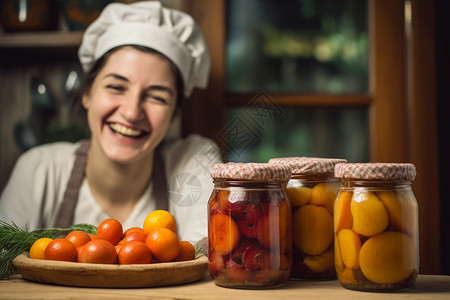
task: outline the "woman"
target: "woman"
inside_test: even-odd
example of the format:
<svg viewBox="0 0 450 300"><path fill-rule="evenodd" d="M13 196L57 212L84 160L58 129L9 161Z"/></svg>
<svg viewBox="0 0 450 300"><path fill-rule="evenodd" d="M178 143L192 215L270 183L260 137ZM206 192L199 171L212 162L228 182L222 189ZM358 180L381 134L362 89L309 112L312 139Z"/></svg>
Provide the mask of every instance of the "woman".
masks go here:
<svg viewBox="0 0 450 300"><path fill-rule="evenodd" d="M90 142L73 143L61 142L39 146L23 154L18 161L0 199L0 219L30 230L45 227L64 227L80 223L98 224L106 218L115 218L123 224L124 229L142 225L147 214L156 209L167 209L176 217L180 239L195 243L207 237L206 203L213 187L209 172L210 166L219 161L218 149L212 141L196 135L183 139L170 139L166 137L180 102L191 93L194 87L205 87L208 76L210 61L203 36L190 16L178 11L166 9L157 1L136 3L128 5L116 3L107 6L97 20L86 30L79 51L80 62L87 73L80 100L87 113L87 118L91 134Z"/></svg>

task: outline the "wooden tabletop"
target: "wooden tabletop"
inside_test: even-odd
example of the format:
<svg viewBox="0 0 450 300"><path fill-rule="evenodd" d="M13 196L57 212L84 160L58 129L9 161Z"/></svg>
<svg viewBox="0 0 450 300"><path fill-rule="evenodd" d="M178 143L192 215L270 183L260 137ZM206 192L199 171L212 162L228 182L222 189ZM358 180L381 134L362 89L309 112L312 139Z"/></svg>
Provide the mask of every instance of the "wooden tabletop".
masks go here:
<svg viewBox="0 0 450 300"><path fill-rule="evenodd" d="M188 284L166 287L126 289L84 288L60 286L32 282L24 280L20 275L13 275L10 280L0 280L0 299L123 299L226 299L278 299L282 300L291 299L360 299L363 295L365 299L395 299L399 298L418 299L450 299L450 276L424 275L418 275L415 288L405 292L393 293L383 293L361 292L349 290L342 287L337 280L316 282L296 281L290 281L284 286L276 289L258 290L230 289L216 286L207 274L201 281Z"/></svg>

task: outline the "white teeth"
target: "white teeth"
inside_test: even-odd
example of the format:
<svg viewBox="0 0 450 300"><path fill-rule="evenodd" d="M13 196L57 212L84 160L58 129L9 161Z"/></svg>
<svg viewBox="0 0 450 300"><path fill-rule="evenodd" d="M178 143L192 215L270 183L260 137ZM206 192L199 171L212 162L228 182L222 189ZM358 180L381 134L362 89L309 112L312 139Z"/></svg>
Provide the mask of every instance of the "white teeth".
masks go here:
<svg viewBox="0 0 450 300"><path fill-rule="evenodd" d="M110 123L110 127L116 132L123 135L128 136L136 137L142 134L142 131L126 127L116 123L112 123L111 125Z"/></svg>

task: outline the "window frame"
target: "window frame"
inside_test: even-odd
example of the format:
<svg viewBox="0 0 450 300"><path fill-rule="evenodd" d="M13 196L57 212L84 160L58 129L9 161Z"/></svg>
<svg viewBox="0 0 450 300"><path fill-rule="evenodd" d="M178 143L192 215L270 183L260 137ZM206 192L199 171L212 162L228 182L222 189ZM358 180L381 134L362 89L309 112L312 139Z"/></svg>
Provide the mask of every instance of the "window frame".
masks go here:
<svg viewBox="0 0 450 300"><path fill-rule="evenodd" d="M420 268L422 274L440 274L440 242L437 129L436 120L436 95L434 33L434 1L422 0L411 0L412 14L412 23L405 23L405 0L368 0L369 34L369 92L365 94L322 94L270 93L280 106L315 106L320 107L343 106L366 106L369 110L369 136L370 161L375 162L413 162L418 172L412 188L419 203ZM183 0L183 9L196 19L203 31L211 54L212 64L209 87L205 90L197 91L183 106L183 134L199 133L215 140L222 149L226 149L218 137L220 131L226 126L226 107L246 105L255 96L250 94L226 93L225 36L226 0Z"/></svg>

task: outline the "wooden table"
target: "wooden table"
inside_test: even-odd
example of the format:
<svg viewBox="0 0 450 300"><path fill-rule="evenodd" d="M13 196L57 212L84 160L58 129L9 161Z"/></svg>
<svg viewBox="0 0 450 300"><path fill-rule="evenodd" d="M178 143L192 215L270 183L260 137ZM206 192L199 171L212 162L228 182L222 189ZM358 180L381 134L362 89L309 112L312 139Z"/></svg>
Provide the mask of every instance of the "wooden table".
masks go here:
<svg viewBox="0 0 450 300"><path fill-rule="evenodd" d="M277 299L281 300L292 299L331 299L335 300L344 299L381 299L450 299L450 276L419 275L415 288L405 292L395 293L383 293L361 292L349 290L342 287L337 280L316 282L292 281L280 288L264 290L248 290L223 288L216 286L209 276L205 275L204 280L188 284L166 287L127 289L84 288L60 286L25 281L20 275L13 275L10 280L0 280L0 299L122 299L232 299L236 300L243 299L247 300L254 299Z"/></svg>

